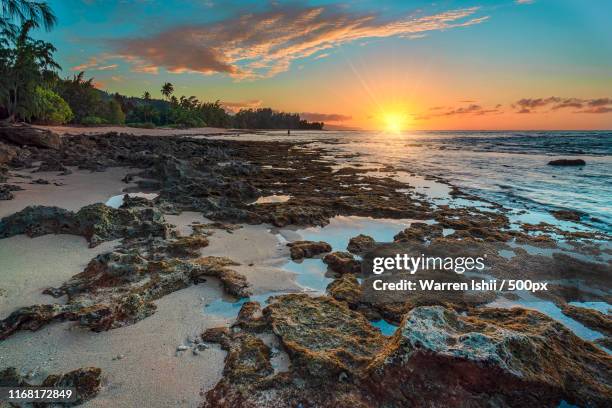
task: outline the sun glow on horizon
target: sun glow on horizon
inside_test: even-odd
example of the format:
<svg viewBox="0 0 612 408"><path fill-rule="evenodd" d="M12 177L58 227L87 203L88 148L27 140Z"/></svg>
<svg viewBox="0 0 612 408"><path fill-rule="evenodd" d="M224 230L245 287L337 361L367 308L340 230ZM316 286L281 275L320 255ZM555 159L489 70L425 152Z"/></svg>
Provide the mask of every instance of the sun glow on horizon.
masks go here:
<svg viewBox="0 0 612 408"><path fill-rule="evenodd" d="M402 112L398 111L390 111L384 112L381 116L382 128L387 132L396 134L400 133L405 130L408 123L408 118L406 114Z"/></svg>

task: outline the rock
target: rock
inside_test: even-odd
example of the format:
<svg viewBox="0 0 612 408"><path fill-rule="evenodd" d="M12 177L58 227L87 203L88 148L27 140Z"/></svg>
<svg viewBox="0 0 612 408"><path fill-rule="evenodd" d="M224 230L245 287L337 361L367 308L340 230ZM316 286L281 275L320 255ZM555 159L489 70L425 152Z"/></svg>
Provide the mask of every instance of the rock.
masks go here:
<svg viewBox="0 0 612 408"><path fill-rule="evenodd" d="M0 165L9 163L11 160L17 156L17 151L15 147L9 145L2 142L0 142Z"/></svg>
<svg viewBox="0 0 612 408"><path fill-rule="evenodd" d="M376 244L375 240L372 237L362 234L351 238L347 247L348 251L355 254L361 254L368 251L372 249Z"/></svg>
<svg viewBox="0 0 612 408"><path fill-rule="evenodd" d="M327 287L327 291L330 296L339 301L345 302L353 309L357 307L361 299L362 293L362 289L357 279L354 274L344 274L330 283Z"/></svg>
<svg viewBox="0 0 612 408"><path fill-rule="evenodd" d="M179 257L195 257L199 256L199 249L208 246L209 242L207 238L199 235L194 235L196 236L181 237L171 242L168 246L168 251L171 255Z"/></svg>
<svg viewBox="0 0 612 408"><path fill-rule="evenodd" d="M28 387L37 385L41 387L56 388L75 388L76 400L62 405L72 406L79 405L95 397L101 389L101 371L99 368L91 367L80 368L63 374L53 374L46 377L41 384L32 384L27 382L25 376L20 375L14 367L9 367L0 372L0 387ZM49 404L35 403L34 406L39 407L45 407Z"/></svg>
<svg viewBox="0 0 612 408"><path fill-rule="evenodd" d="M286 245L290 248L290 255L293 260L299 260L305 258L311 258L316 255L323 253L330 252L332 248L328 243L321 241L316 242L314 241L295 241Z"/></svg>
<svg viewBox="0 0 612 408"><path fill-rule="evenodd" d="M184 345L179 345L176 350L179 351L185 351L189 349L189 347Z"/></svg>
<svg viewBox="0 0 612 408"><path fill-rule="evenodd" d="M559 160L554 160L550 161L546 164L556 166L582 166L587 165L585 161L581 159L557 159Z"/></svg>
<svg viewBox="0 0 612 408"><path fill-rule="evenodd" d="M47 185L51 183L49 181L45 179L39 178L40 179L35 179L30 182L30 184L32 184Z"/></svg>
<svg viewBox="0 0 612 408"><path fill-rule="evenodd" d="M209 256L196 259L193 263L195 267L191 274L191 279L197 282L204 276L211 276L219 279L222 283L227 293L240 298L250 296L249 284L243 275L231 269L226 266L238 266L239 264L225 257L219 257Z"/></svg>
<svg viewBox="0 0 612 408"><path fill-rule="evenodd" d="M13 191L21 191L24 189L17 185L6 184L2 184L1 186L0 184L0 200L12 200L14 197Z"/></svg>
<svg viewBox="0 0 612 408"><path fill-rule="evenodd" d="M164 223L163 216L159 210L151 208L116 209L100 204L93 204L82 208L76 213L56 207L34 206L27 207L21 211L6 217L0 220L0 237L4 238L20 234L25 234L31 237L35 237L48 234L71 234L84 236L93 248L104 241L127 237L132 238L152 235L153 236L167 237L169 233L169 226Z"/></svg>
<svg viewBox="0 0 612 408"><path fill-rule="evenodd" d="M581 220L581 215L579 212L571 210L554 210L556 211L551 211L551 213L556 219L568 221L573 221L577 222Z"/></svg>
<svg viewBox="0 0 612 408"><path fill-rule="evenodd" d="M11 126L0 126L0 140L16 144L22 146L27 145L42 148L59 149L61 144L61 139L59 135L48 130L44 129L40 129L25 125L13 125Z"/></svg>
<svg viewBox="0 0 612 408"><path fill-rule="evenodd" d="M540 313L523 309L489 309L475 310L466 317L439 306L417 308L410 311L384 352L375 357L363 376L364 385L383 400L392 401L395 406L489 406L493 400L496 406L558 406L561 400L580 406L608 406L612 401L612 358L592 344L581 340L562 325Z"/></svg>
<svg viewBox="0 0 612 408"><path fill-rule="evenodd" d="M600 312L596 310L582 307L578 307L564 303L560 308L561 308L562 313L581 323L591 329L599 332L609 337L612 337L612 316Z"/></svg>
<svg viewBox="0 0 612 408"><path fill-rule="evenodd" d="M443 227L438 224L429 224L418 222L412 222L410 226L403 231L394 236L394 242L408 242L412 240L423 242L429 241L437 237L442 237L443 233Z"/></svg>
<svg viewBox="0 0 612 408"><path fill-rule="evenodd" d="M91 367L82 368L59 375L50 375L42 382L41 386L53 388L72 387L76 389L77 400L71 403L71 405L79 405L95 397L101 389L101 371L99 368Z"/></svg>
<svg viewBox="0 0 612 408"><path fill-rule="evenodd" d="M341 274L350 273L359 273L361 270L361 264L359 261L355 260L352 254L345 252L334 252L329 254L324 257L323 262L327 264L329 268L333 271Z"/></svg>

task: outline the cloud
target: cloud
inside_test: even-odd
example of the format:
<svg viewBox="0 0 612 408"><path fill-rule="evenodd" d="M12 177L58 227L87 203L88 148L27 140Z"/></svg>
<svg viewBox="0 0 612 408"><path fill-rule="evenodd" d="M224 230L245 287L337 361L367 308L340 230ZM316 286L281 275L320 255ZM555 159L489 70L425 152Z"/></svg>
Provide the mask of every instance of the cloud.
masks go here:
<svg viewBox="0 0 612 408"><path fill-rule="evenodd" d="M348 43L360 40L401 36L412 36L435 30L441 30L478 24L486 20L487 16L476 17L477 7L452 10L429 15L409 15L386 21L376 14L358 14L336 7L305 7L294 4L281 6L271 2L271 9L265 12L244 14L215 23L182 25L145 37L108 40L117 54L135 65L141 73L144 66L149 71L162 67L172 73L195 72L203 74L222 73L239 79L246 78L253 79L271 77L288 70L292 61L312 56L317 53Z"/></svg>
<svg viewBox="0 0 612 408"><path fill-rule="evenodd" d="M260 107L262 104L262 100L245 100L247 101L225 102L221 102L221 104L224 108L226 110L234 113L239 111L242 109L252 109Z"/></svg>
<svg viewBox="0 0 612 408"><path fill-rule="evenodd" d="M478 104L470 104L466 106L462 106L454 108L448 108L443 112L438 112L439 111L446 108L442 107L437 107L429 108L430 112L425 114L417 115L415 117L416 120L426 120L430 119L434 117L440 117L461 116L466 115L475 116L479 116L491 114L497 114L504 113L498 108L502 106L498 104L495 108L487 109ZM433 113L430 111L437 111Z"/></svg>
<svg viewBox="0 0 612 408"><path fill-rule="evenodd" d="M86 62L82 64L75 66L70 69L73 71L100 71L115 70L118 66L118 64L100 65L102 63L109 57L104 56L99 58L97 57L92 57Z"/></svg>
<svg viewBox="0 0 612 408"><path fill-rule="evenodd" d="M300 113L300 118L310 121L325 122L341 122L351 120L352 116L334 113L330 114L324 113L302 112L304 113Z"/></svg>
<svg viewBox="0 0 612 408"><path fill-rule="evenodd" d="M533 4L535 0L515 0L515 3L521 5L529 4Z"/></svg>
<svg viewBox="0 0 612 408"><path fill-rule="evenodd" d="M564 98L552 96L545 98L523 98L511 105L519 113L535 113L539 112L543 109L548 108L553 111L570 108L579 109L573 113L609 113L612 109L612 98L599 98L587 99L572 97L568 98Z"/></svg>

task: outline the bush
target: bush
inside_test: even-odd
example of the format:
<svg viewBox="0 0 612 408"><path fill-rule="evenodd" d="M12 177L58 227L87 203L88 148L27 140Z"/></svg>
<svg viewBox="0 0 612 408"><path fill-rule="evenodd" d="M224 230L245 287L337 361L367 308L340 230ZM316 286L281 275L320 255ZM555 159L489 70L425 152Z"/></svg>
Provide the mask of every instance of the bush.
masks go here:
<svg viewBox="0 0 612 408"><path fill-rule="evenodd" d="M64 124L70 121L73 117L73 113L68 104L56 93L51 90L38 86L35 88L34 109L34 116L39 123L54 125Z"/></svg>
<svg viewBox="0 0 612 408"><path fill-rule="evenodd" d="M102 125L108 123L104 119L97 116L86 116L81 120L80 124L90 126Z"/></svg>

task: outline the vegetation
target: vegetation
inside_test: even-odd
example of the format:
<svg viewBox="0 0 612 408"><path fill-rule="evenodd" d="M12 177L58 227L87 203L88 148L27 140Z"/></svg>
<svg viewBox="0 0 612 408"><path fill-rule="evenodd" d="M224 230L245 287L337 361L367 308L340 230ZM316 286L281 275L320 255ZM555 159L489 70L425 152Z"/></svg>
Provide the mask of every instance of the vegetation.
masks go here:
<svg viewBox="0 0 612 408"><path fill-rule="evenodd" d="M40 123L51 125L57 125L67 123L72 119L73 115L72 111L68 104L56 93L49 89L37 86L35 92L35 106L34 115Z"/></svg>
<svg viewBox="0 0 612 408"><path fill-rule="evenodd" d="M121 124L126 123L130 126L147 127L161 126L176 127L198 127L205 126L248 129L323 129L323 123L303 121L299 115L274 111L270 108L242 110L235 114L227 113L220 101L204 102L193 96L176 96L174 85L168 82L163 84L160 90L163 99L153 99L149 91L145 91L141 98L108 93L96 88L92 78L85 79L85 73L81 72L71 78L61 79L57 72L61 69L52 56L56 50L51 43L32 39L29 35L31 30L41 27L51 29L56 23L55 16L47 4L39 1L21 0L0 0L0 117L11 122L20 121L54 124L70 123L88 125Z"/></svg>

